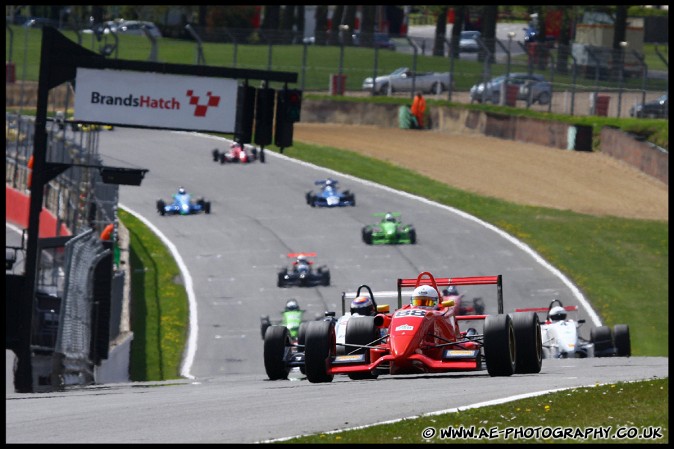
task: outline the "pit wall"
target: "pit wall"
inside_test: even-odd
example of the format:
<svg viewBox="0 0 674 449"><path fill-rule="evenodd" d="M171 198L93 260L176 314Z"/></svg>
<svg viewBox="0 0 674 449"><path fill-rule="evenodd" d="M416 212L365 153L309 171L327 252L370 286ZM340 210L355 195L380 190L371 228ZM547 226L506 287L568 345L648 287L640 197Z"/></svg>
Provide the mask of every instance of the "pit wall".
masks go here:
<svg viewBox="0 0 674 449"><path fill-rule="evenodd" d="M474 134L519 141L567 150L592 151L592 128L588 126L578 126L526 117L516 117L488 112L446 107L429 106L431 130L451 133ZM384 127L398 127L398 104L378 104L343 101L304 99L302 103L301 121L308 123L331 123L355 125L370 125ZM634 166L646 174L655 177L668 185L668 153L658 149L648 143L639 141L621 131L605 127L601 132L599 148L600 151Z"/></svg>

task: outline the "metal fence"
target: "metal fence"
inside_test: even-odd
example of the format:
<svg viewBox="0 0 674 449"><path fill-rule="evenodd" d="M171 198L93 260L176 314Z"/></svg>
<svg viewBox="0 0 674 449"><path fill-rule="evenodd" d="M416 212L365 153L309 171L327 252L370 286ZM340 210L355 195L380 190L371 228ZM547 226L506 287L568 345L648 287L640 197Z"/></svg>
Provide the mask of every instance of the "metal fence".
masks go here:
<svg viewBox="0 0 674 449"><path fill-rule="evenodd" d="M85 47L110 58L151 60L161 62L294 72L298 73L298 87L306 92L351 96L368 96L376 93L363 87L364 78L387 74L399 67L407 67L415 73L434 71L450 73L452 82L441 92L430 97L460 103L475 101L469 94L472 86L509 73L527 73L541 75L551 84L552 100L547 105L518 99L514 106L540 111L576 115L604 115L626 118L632 105L653 100L668 90L668 43L655 47L658 57L649 66L642 49L636 50L627 46L617 50L573 43L567 47L554 44L528 44L512 39L480 40L478 52L466 52L450 51L454 46L449 37L441 40L392 35L385 45L375 35L338 33L306 37L293 31L277 32L259 30L188 26L179 39L118 35L114 33L87 34L82 31L61 31ZM607 110L598 111L592 100L599 96L611 97ZM21 39L15 39L14 55L22 54ZM412 92L393 92L392 96L411 97ZM433 56L435 44L441 46L440 56ZM17 67L18 72L25 72L24 68Z"/></svg>
<svg viewBox="0 0 674 449"><path fill-rule="evenodd" d="M96 302L94 296L94 282L104 281L93 273L99 262L114 250L104 246L99 233L108 223L117 223L118 185L104 184L97 170L88 167L72 166L45 186L44 207L56 217L55 239L39 239L40 251L32 322L31 341L35 360L33 364L38 389L90 383L94 381L93 367L97 362L96 343L91 340L96 334ZM57 119L47 123L48 141L47 155L48 162L102 166L102 160L98 152L98 131L85 131ZM6 113L6 185L29 195L30 163L35 127L34 117ZM125 272L116 268L103 277L111 277L109 327L105 325L105 345L114 340L122 331L122 309ZM69 239L64 227L75 237ZM45 242L56 240L53 246ZM15 301L21 298L6 298Z"/></svg>

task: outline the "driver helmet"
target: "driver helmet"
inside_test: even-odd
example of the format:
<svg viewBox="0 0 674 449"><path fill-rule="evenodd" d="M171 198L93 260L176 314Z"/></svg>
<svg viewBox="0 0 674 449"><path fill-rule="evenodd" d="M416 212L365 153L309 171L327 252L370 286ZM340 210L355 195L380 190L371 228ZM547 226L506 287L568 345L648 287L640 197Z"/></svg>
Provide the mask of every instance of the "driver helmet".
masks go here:
<svg viewBox="0 0 674 449"><path fill-rule="evenodd" d="M373 315L375 311L373 302L371 298L367 296L359 296L352 301L350 310L351 314L357 314L365 316Z"/></svg>
<svg viewBox="0 0 674 449"><path fill-rule="evenodd" d="M395 222L395 219L393 215L394 214L388 213L385 216L385 221L390 222Z"/></svg>
<svg viewBox="0 0 674 449"><path fill-rule="evenodd" d="M443 296L459 296L459 293L457 288L453 285L451 285L443 291Z"/></svg>
<svg viewBox="0 0 674 449"><path fill-rule="evenodd" d="M559 306L555 306L550 309L549 314L549 319L554 322L557 321L562 321L566 319L567 315L567 313L563 307Z"/></svg>
<svg viewBox="0 0 674 449"><path fill-rule="evenodd" d="M181 186L180 188L179 186L178 193L182 195L186 193L186 192L185 188Z"/></svg>
<svg viewBox="0 0 674 449"><path fill-rule="evenodd" d="M299 255L296 260L297 263L300 264L308 264L308 262L307 257L303 255Z"/></svg>
<svg viewBox="0 0 674 449"><path fill-rule="evenodd" d="M422 285L414 289L412 296L411 304L414 306L426 306L428 307L437 305L438 299L438 294L435 288L431 286L427 285Z"/></svg>
<svg viewBox="0 0 674 449"><path fill-rule="evenodd" d="M289 299L286 304L285 309L285 311L295 311L300 309L298 302L294 299Z"/></svg>

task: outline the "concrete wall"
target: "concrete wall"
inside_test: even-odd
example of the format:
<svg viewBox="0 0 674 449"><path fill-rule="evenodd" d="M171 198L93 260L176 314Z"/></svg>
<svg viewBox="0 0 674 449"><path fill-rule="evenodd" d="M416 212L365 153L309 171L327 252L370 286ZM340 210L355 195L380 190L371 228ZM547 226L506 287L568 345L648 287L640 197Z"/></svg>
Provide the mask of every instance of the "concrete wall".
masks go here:
<svg viewBox="0 0 674 449"><path fill-rule="evenodd" d="M603 128L601 132L600 146L601 152L623 161L637 168L643 172L660 180L668 185L668 152L658 148L644 141L640 141L618 130L610 128Z"/></svg>

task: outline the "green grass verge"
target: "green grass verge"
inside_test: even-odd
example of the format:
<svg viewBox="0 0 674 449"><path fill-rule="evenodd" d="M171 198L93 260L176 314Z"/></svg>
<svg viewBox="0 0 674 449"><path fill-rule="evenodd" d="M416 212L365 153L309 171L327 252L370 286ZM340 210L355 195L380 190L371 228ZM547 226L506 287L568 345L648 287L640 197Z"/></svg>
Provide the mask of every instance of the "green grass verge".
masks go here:
<svg viewBox="0 0 674 449"><path fill-rule="evenodd" d="M497 443L531 444L570 443L668 443L668 383L668 379L657 379L642 382L620 383L578 388L538 396L497 405L405 420L399 422L334 433L324 433L286 440L281 443L364 444L376 444L465 443L474 444ZM478 437L470 438L455 431L471 431ZM630 435L632 431L637 433L631 438L616 439L616 435ZM607 436L594 431L600 429L608 430ZM346 426L356 427L358 423L347 423ZM505 432L509 432L510 437L505 439ZM515 431L519 431L519 438L515 436ZM523 439L521 435L532 435ZM490 432L495 438L489 439Z"/></svg>
<svg viewBox="0 0 674 449"><path fill-rule="evenodd" d="M130 376L132 381L151 381L175 379L180 378L180 365L187 338L188 320L188 307L187 294L181 280L181 273L171 253L161 240L154 234L137 218L121 208L118 211L119 218L129 231L130 238L131 294L131 328L134 333L131 351Z"/></svg>

